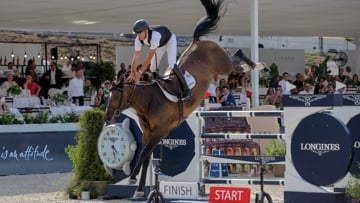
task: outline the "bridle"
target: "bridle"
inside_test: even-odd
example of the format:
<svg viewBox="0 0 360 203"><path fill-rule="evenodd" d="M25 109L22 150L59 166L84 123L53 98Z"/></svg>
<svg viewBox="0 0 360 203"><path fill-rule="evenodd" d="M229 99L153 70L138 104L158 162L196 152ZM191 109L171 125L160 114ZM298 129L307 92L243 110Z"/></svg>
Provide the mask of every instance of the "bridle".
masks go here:
<svg viewBox="0 0 360 203"><path fill-rule="evenodd" d="M122 109L126 109L130 107L131 99L132 101L133 94L135 90L136 84L127 83L121 86L119 85L114 86L109 90L111 91L115 90L120 91L120 96L119 100L118 105L116 108L110 121L112 123L115 119L117 117L121 114L122 111L120 111L120 106L122 102L121 102L124 96L124 88L129 86L133 88L132 89L129 96L127 100L127 102L124 108ZM109 104L108 102L108 107L106 108L109 108Z"/></svg>

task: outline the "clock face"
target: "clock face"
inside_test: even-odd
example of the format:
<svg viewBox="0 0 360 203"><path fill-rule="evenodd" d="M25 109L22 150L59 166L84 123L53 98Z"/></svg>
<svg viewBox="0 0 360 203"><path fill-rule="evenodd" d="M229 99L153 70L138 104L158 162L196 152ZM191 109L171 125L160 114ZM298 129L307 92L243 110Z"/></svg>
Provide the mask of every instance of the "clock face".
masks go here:
<svg viewBox="0 0 360 203"><path fill-rule="evenodd" d="M114 126L109 126L103 130L99 138L98 147L98 151L100 158L105 165L111 168L119 169L123 164L126 158L126 155L128 148L129 143L125 136L123 135L119 129Z"/></svg>

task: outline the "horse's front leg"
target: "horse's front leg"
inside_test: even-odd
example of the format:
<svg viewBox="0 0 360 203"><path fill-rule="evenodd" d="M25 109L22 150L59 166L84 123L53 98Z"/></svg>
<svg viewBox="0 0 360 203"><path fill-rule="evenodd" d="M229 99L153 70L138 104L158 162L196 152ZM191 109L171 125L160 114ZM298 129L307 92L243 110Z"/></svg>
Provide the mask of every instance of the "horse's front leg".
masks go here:
<svg viewBox="0 0 360 203"><path fill-rule="evenodd" d="M144 195L144 187L146 182L147 172L150 160L151 154L151 152L144 160L143 165L142 163L142 168L141 175L138 187L133 196L136 197L143 197Z"/></svg>
<svg viewBox="0 0 360 203"><path fill-rule="evenodd" d="M149 163L151 155L151 154L156 146L160 141L160 138L154 137L152 137L148 143L145 146L140 154L140 158L139 158L133 171L130 176L129 183L130 184L135 184L137 179L136 178L140 170L141 166L143 167L142 170L141 178L139 184L139 186L137 190L134 195L139 196L141 195L141 191L143 194L143 188L145 184L147 172L147 170ZM137 192L139 192L139 195L137 195Z"/></svg>

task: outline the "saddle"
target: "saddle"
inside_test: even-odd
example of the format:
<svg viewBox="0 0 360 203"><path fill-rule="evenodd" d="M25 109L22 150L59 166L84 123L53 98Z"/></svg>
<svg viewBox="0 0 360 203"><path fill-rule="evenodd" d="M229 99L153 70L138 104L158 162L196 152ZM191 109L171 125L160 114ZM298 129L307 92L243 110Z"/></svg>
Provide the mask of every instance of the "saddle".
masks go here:
<svg viewBox="0 0 360 203"><path fill-rule="evenodd" d="M174 95L179 98L181 97L182 91L182 87L180 82L173 72L171 72L171 74L167 76L157 76L159 77L155 78L155 82L165 91L172 95Z"/></svg>

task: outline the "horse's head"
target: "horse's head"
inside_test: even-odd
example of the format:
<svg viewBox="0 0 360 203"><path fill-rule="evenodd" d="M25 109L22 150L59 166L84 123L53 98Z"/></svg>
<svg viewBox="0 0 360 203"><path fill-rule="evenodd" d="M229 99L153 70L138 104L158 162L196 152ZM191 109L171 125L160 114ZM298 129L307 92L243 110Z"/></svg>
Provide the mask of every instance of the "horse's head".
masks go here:
<svg viewBox="0 0 360 203"><path fill-rule="evenodd" d="M131 95L133 91L134 86L121 83L120 83L111 88L111 95L109 99L107 108L106 109L104 118L107 125L112 124L115 122L116 117L120 115L121 112L130 106Z"/></svg>

